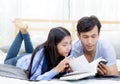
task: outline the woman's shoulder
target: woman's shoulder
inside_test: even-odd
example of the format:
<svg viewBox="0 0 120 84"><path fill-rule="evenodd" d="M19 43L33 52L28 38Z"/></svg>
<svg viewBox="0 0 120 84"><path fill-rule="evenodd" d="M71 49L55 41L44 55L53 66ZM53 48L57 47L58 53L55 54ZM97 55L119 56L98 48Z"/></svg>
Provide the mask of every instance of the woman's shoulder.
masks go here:
<svg viewBox="0 0 120 84"><path fill-rule="evenodd" d="M43 57L45 53L44 52L44 47L40 48L39 49L36 53L34 57L34 61L39 61L37 60L41 58L42 60L42 56Z"/></svg>
<svg viewBox="0 0 120 84"><path fill-rule="evenodd" d="M39 50L35 53L38 54L44 53L44 47L43 47L39 48Z"/></svg>

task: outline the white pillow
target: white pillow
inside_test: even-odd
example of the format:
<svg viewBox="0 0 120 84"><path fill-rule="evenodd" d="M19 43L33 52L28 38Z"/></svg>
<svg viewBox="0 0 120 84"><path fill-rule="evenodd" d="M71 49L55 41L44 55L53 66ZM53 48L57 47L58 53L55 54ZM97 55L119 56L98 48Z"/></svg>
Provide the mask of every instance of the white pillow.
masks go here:
<svg viewBox="0 0 120 84"><path fill-rule="evenodd" d="M5 56L6 58L6 53L5 53L0 50L0 64L3 64L4 62Z"/></svg>

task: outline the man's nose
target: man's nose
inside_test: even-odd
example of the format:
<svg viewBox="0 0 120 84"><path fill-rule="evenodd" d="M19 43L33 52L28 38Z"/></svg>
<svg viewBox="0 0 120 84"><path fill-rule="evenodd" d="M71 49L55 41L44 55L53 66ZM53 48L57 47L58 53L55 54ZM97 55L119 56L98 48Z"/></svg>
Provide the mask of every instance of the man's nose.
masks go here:
<svg viewBox="0 0 120 84"><path fill-rule="evenodd" d="M88 43L92 44L90 43L92 43L92 39L90 38L88 39Z"/></svg>

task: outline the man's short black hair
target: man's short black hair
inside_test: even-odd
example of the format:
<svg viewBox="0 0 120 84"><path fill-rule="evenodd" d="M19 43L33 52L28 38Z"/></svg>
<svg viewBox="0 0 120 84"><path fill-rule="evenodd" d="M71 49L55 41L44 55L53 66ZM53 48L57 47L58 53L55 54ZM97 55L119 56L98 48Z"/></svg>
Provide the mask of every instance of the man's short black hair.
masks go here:
<svg viewBox="0 0 120 84"><path fill-rule="evenodd" d="M99 33L101 28L101 24L97 17L95 16L91 16L89 17L84 17L79 20L77 24L77 31L80 35L81 32L87 32L93 29L95 25L96 26L98 27L98 35Z"/></svg>

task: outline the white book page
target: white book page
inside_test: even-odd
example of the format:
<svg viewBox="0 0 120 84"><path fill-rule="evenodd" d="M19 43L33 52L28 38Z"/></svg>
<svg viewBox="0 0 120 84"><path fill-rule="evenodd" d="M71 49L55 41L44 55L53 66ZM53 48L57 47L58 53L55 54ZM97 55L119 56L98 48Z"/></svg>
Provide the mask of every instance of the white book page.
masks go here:
<svg viewBox="0 0 120 84"><path fill-rule="evenodd" d="M84 55L83 55L81 56L80 56L74 59L70 60L70 62L69 62L71 69L72 67L73 72L69 74L83 73L86 73L87 72L96 74L97 72L97 67L99 62L102 61L107 61L101 58L101 57L97 59L90 63L88 62Z"/></svg>
<svg viewBox="0 0 120 84"><path fill-rule="evenodd" d="M60 80L76 80L80 79L91 76L94 76L94 74L90 73L85 73L83 74L79 74L66 76L60 77Z"/></svg>
<svg viewBox="0 0 120 84"><path fill-rule="evenodd" d="M90 67L89 63L83 54L82 56L80 56L74 59L70 60L70 62L69 62L71 69L72 67L73 72L80 72L78 73L90 72Z"/></svg>
<svg viewBox="0 0 120 84"><path fill-rule="evenodd" d="M91 76L95 76L95 75L97 72L97 67L99 62L101 61L105 61L105 60L101 58L101 57L97 59L90 63L88 62L84 55L78 57L77 58L71 59L69 63L71 68L72 68L73 72L67 74L62 77L60 77L60 80L76 80Z"/></svg>
<svg viewBox="0 0 120 84"><path fill-rule="evenodd" d="M91 72L96 73L97 73L97 69L99 62L100 62L102 61L107 62L106 60L101 57L99 57L99 58L90 63L91 70L90 68Z"/></svg>

